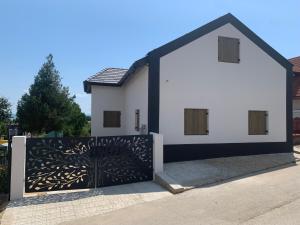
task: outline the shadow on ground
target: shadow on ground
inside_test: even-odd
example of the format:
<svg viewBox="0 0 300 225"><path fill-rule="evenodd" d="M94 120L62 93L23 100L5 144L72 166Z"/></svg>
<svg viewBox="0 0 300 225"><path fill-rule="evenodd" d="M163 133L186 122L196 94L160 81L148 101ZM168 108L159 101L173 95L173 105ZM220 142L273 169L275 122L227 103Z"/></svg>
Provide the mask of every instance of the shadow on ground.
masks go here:
<svg viewBox="0 0 300 225"><path fill-rule="evenodd" d="M127 184L115 186L107 187L92 189L74 191L65 191L64 193L54 192L50 194L43 193L36 196L26 197L20 200L12 201L8 204L7 208L24 206L33 205L53 203L71 201L83 199L103 195L136 195L146 193L151 193L166 192L160 186L152 182L141 182L139 183Z"/></svg>
<svg viewBox="0 0 300 225"><path fill-rule="evenodd" d="M296 163L292 164L291 162L300 161L300 154L290 155L289 156L276 154L274 155L246 156L214 159L200 160L184 162L171 163L165 164L165 172L181 185L188 189L198 187L207 187L239 179L288 167L296 165ZM136 195L146 193L154 193L165 192L165 190L158 185L152 182L139 182L141 183L128 184L101 188L85 190L59 192L45 193L40 194L37 196L32 196L26 197L20 200L12 201L8 204L7 208L10 208L23 206L44 204L71 201L104 195Z"/></svg>

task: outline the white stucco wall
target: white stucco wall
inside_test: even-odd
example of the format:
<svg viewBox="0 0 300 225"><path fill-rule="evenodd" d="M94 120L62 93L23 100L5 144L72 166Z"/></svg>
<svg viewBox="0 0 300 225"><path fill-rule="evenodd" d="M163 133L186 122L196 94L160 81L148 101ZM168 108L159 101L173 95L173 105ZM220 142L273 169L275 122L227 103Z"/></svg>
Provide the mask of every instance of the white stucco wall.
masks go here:
<svg viewBox="0 0 300 225"><path fill-rule="evenodd" d="M255 142L282 142L286 140L286 70L279 64L229 23L214 31L160 58L160 114L159 133L164 134L164 144L186 144L209 143L232 143ZM209 135L184 136L184 108L209 108ZM232 37L240 39L240 64L218 62L218 35ZM267 110L269 114L268 121L269 135L248 135L248 110Z"/></svg>
<svg viewBox="0 0 300 225"><path fill-rule="evenodd" d="M124 98L124 88L120 87L98 86L92 85L91 98L91 136L106 136L121 135L125 135L125 121ZM103 128L103 111L108 111L121 111L121 128Z"/></svg>
<svg viewBox="0 0 300 225"><path fill-rule="evenodd" d="M125 117L126 119L125 124L125 129L126 129L125 133L128 135L135 135L141 133L135 130L135 110L138 109L140 110L140 125L145 124L147 128L148 120L148 66L143 66L136 71L124 85L125 110Z"/></svg>
<svg viewBox="0 0 300 225"><path fill-rule="evenodd" d="M92 85L91 102L92 102L91 119L91 136L105 136L124 135L128 135L139 134L139 132L135 131L135 110L140 108L140 125L145 124L147 128L148 118L148 66L143 66L142 68L138 69L135 73L131 75L129 79L120 87L98 86ZM107 111L121 111L121 128L103 128L103 111Z"/></svg>

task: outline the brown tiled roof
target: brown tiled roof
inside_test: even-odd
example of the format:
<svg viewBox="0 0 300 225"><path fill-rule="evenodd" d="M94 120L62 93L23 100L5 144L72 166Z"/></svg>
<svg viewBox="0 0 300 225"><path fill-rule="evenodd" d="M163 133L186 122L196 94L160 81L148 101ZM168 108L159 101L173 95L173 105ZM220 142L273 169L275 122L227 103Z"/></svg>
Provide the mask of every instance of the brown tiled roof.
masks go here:
<svg viewBox="0 0 300 225"><path fill-rule="evenodd" d="M294 65L293 68L293 72L295 72L300 73L300 56L297 57L295 57L288 60Z"/></svg>
<svg viewBox="0 0 300 225"><path fill-rule="evenodd" d="M146 65L148 61L146 57L144 57L138 60L137 60L131 65L129 69L115 68L106 68L92 76L83 82L84 86L84 91L87 93L91 93L91 85L112 86L120 86L127 80L129 76L135 72L136 70L142 66Z"/></svg>
<svg viewBox="0 0 300 225"><path fill-rule="evenodd" d="M106 68L87 79L88 82L97 83L114 84L118 84L123 77L127 71L127 69L117 68Z"/></svg>
<svg viewBox="0 0 300 225"><path fill-rule="evenodd" d="M299 99L300 97L300 56L299 56L297 57L296 57L289 59L289 63L290 62L294 65L293 68L294 75L293 80L293 98Z"/></svg>

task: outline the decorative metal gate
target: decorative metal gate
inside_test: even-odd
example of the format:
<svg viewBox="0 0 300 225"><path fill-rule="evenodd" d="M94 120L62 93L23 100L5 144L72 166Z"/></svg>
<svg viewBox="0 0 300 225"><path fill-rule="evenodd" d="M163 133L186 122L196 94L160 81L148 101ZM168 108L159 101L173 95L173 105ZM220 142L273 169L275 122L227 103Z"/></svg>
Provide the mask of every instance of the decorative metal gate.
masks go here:
<svg viewBox="0 0 300 225"><path fill-rule="evenodd" d="M142 181L152 180L153 176L153 162L152 135L133 135L131 136L97 137L79 138L31 138L27 139L26 150L26 173L25 192L32 192L49 191L60 190L90 188L130 183Z"/></svg>
<svg viewBox="0 0 300 225"><path fill-rule="evenodd" d="M97 187L106 186L136 182L149 180L153 179L152 139L152 135L139 135L135 136L127 136L105 137L97 137L97 180Z"/></svg>

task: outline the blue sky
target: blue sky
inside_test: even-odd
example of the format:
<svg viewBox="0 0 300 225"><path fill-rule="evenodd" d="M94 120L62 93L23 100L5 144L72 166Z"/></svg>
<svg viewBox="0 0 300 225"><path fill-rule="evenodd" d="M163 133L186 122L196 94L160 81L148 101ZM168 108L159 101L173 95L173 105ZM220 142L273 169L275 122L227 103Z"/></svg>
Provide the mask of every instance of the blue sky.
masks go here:
<svg viewBox="0 0 300 225"><path fill-rule="evenodd" d="M0 95L8 98L13 105L13 112L16 111L17 102L28 89L38 71L49 53L53 54L56 66L60 73L64 85L69 87L71 93L77 96L76 100L86 114L90 114L90 95L84 93L82 82L89 76L106 67L115 67L128 68L132 62L144 56L147 52L192 30L218 17L230 12L236 16L258 35L285 57L289 58L300 55L300 0L280 0L268 1L256 0L246 1L224 0L209 0L205 1L195 0L153 0L149 1L137 0L71 0L18 0L0 0Z"/></svg>

